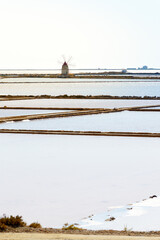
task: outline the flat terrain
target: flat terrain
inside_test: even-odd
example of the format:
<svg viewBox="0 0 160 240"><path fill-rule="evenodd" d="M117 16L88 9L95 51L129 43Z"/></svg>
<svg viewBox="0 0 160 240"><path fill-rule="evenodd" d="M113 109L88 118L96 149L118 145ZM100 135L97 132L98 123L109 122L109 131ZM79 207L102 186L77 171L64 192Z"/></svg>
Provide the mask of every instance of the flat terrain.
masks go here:
<svg viewBox="0 0 160 240"><path fill-rule="evenodd" d="M159 193L159 188L160 176L159 172L160 166L160 138L133 138L87 136L36 135L0 134L1 158L0 177L0 181L6 183L1 185L1 196L0 198L1 214L11 215L22 215L27 223L38 221L44 226L51 227L61 227L65 223L75 223L81 219L90 215L102 213L112 206L124 206L146 198L152 195ZM142 231L159 230L160 226L159 221L159 214L156 213L151 220L147 218L148 226L139 223L139 228L134 230ZM125 221L122 225L121 229L123 230L125 225L129 228L134 228L133 224L129 225Z"/></svg>
<svg viewBox="0 0 160 240"><path fill-rule="evenodd" d="M39 234L21 233L1 233L0 236L0 240L59 240L57 239L62 240L140 240L150 240L148 239L155 240L159 240L160 238L160 237L152 237L150 236L148 237L144 236L146 237L139 236L141 237L125 236L113 236L91 235L88 236L84 235L78 235L60 234Z"/></svg>
<svg viewBox="0 0 160 240"><path fill-rule="evenodd" d="M12 233L0 233L0 240L59 239L74 239L78 240L93 239L121 239L160 239L160 233L150 233L144 231L159 231L159 219L160 203L153 205L132 205L137 201L144 201L155 194L159 197L160 164L158 160L160 156L160 138L152 138L160 136L159 126L160 118L160 112L135 112L143 108L160 107L160 81L147 83L139 82L77 83L25 83L0 84L0 116L0 134L1 156L0 179L5 183L1 188L1 196L0 200L1 214L11 215L22 215L27 223L38 221L44 226L60 228L66 223L78 225L80 220L85 217L94 231L98 226L101 231L95 234L86 232L77 232L62 231L58 232L54 231L20 231L16 230ZM101 233L102 229L119 229L123 231L119 233ZM118 210L108 211L109 206L121 206ZM139 233L124 232L125 227ZM105 99L103 95L108 96L112 99ZM76 134L90 136L72 136ZM14 110L15 115L9 113ZM104 130L103 137L99 137ZM121 219L117 216L117 211L120 215ZM56 109L60 112L51 112ZM107 220L115 218L112 222ZM36 119L49 118L45 120ZM119 111L124 112L113 113Z"/></svg>

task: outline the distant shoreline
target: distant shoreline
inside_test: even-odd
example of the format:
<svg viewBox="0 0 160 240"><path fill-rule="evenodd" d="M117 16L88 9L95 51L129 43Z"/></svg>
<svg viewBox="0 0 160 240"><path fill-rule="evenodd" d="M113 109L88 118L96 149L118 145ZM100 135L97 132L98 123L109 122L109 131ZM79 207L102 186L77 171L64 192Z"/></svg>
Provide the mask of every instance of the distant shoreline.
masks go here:
<svg viewBox="0 0 160 240"><path fill-rule="evenodd" d="M112 72L114 73L109 72L111 73L87 73L71 74L64 76L60 74L21 74L10 74L12 73L4 74L0 74L0 78L58 78L63 79L61 78L72 79L74 78L79 79L160 79L160 73L125 73L127 74Z"/></svg>

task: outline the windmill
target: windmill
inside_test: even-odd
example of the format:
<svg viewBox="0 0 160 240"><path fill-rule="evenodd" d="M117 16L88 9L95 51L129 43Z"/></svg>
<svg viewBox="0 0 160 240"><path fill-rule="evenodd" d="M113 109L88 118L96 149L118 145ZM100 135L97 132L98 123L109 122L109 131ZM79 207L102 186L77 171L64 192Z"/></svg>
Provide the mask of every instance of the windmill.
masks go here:
<svg viewBox="0 0 160 240"><path fill-rule="evenodd" d="M69 64L72 58L73 57L69 57L69 58L67 61L66 59L63 54L62 56L63 60L63 64L61 61L62 66L61 73L61 75L66 77L67 76L69 75L69 65L71 64Z"/></svg>

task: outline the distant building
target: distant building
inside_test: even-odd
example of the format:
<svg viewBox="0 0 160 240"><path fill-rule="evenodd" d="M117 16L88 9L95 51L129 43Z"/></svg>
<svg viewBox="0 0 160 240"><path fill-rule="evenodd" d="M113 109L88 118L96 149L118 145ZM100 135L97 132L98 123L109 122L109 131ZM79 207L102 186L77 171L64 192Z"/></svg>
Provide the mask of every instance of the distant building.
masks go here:
<svg viewBox="0 0 160 240"><path fill-rule="evenodd" d="M147 67L146 65L142 67L143 70L147 70L148 69L148 65Z"/></svg>
<svg viewBox="0 0 160 240"><path fill-rule="evenodd" d="M69 68L67 62L65 61L62 66L62 70L61 73L63 76L67 76L69 73Z"/></svg>
<svg viewBox="0 0 160 240"><path fill-rule="evenodd" d="M127 69L123 69L122 72L123 74L127 73Z"/></svg>
<svg viewBox="0 0 160 240"><path fill-rule="evenodd" d="M148 66L144 65L144 66L140 68L139 66L138 70L148 70L149 69Z"/></svg>

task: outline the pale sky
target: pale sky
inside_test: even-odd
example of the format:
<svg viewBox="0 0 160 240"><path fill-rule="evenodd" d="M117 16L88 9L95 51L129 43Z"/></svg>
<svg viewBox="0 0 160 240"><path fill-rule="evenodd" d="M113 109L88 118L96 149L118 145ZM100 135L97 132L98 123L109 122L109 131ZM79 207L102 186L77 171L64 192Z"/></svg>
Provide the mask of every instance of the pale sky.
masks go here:
<svg viewBox="0 0 160 240"><path fill-rule="evenodd" d="M66 58L73 57L72 63L76 66L72 68L117 68L136 67L146 65L150 67L160 67L160 50L159 46L160 42L160 0L0 0L0 69L5 68L32 69L43 68L60 68L58 61L62 61L62 55L66 55Z"/></svg>

